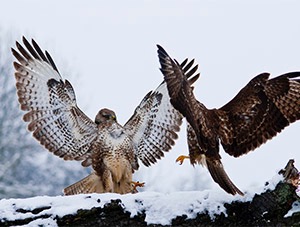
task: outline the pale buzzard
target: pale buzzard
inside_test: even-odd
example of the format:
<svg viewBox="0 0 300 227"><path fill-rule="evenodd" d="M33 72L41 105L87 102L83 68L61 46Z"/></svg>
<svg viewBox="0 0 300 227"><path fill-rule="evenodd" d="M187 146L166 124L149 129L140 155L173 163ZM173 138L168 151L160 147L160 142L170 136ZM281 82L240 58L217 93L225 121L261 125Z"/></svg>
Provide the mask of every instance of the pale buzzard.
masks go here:
<svg viewBox="0 0 300 227"><path fill-rule="evenodd" d="M177 138L183 116L171 105L165 82L161 83L156 90L150 91L136 108L133 115L123 127L117 122L115 113L111 110L105 108L100 110L93 121L80 110L76 103L75 93L70 82L62 78L55 64L48 52L43 52L34 40L30 43L23 37L25 48L16 41L17 50L11 49L18 62L14 62L17 93L21 109L26 112L23 118L28 124L29 131L33 132L33 136L49 151L65 160L74 160L81 161L84 167L92 165L94 171L84 179L64 189L65 194L114 192L119 193L127 193L132 191L132 173L138 169L138 158L144 165L149 166L165 155L163 152L169 151Z"/></svg>
<svg viewBox="0 0 300 227"><path fill-rule="evenodd" d="M233 194L243 194L231 181L225 171L221 162L221 157L219 153L219 142L230 156L238 157L253 150L273 137L291 123L294 122L300 118L300 72L293 72L269 79L269 73L263 73L253 78L232 100L222 107L218 109L208 109L196 99L193 93L193 89L186 77L194 74L197 70L198 64L187 72L175 59L173 60L162 47L158 45L158 54L161 66L161 70L164 76L172 103L175 108L181 112L188 122L187 132L188 138L189 156L192 164L199 163L206 165L213 179L217 183L227 192ZM185 156L181 156L178 160L182 162Z"/></svg>

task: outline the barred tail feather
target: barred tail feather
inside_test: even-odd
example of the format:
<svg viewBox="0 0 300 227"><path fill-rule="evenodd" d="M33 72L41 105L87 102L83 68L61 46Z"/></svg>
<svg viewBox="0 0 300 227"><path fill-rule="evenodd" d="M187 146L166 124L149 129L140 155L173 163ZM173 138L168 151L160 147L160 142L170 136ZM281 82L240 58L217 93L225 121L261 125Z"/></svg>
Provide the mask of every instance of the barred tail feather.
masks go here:
<svg viewBox="0 0 300 227"><path fill-rule="evenodd" d="M90 193L104 193L104 190L102 182L100 177L94 172L91 173L91 174L79 181L67 187L63 190L64 195L87 194Z"/></svg>

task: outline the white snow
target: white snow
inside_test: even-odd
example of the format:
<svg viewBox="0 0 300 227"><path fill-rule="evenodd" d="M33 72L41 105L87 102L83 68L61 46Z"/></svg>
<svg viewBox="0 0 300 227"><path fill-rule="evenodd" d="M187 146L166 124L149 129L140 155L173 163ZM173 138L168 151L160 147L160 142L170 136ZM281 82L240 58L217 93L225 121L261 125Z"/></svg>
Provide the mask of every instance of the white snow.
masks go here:
<svg viewBox="0 0 300 227"><path fill-rule="evenodd" d="M291 217L294 213L299 212L300 212L300 203L296 201L297 202L294 202L292 207L291 210L283 217Z"/></svg>
<svg viewBox="0 0 300 227"><path fill-rule="evenodd" d="M171 220L178 216L186 215L189 219L195 217L197 213L206 212L213 218L217 214L224 213L226 216L226 210L223 203L229 203L236 200L243 201L250 201L256 193L260 193L268 189L273 189L282 177L276 174L266 187L254 187L249 189L244 196L233 196L219 190L187 191L182 191L167 193L146 191L134 194L130 194L122 195L113 193L97 194L85 194L70 196L57 196L53 197L47 196L40 196L23 199L4 199L0 200L0 220L14 220L32 217L33 219L42 215L49 215L49 218L36 220L32 221L28 226L41 225L56 225L56 216L61 217L68 214L74 214L80 209L90 209L94 207L101 207L113 200L120 199L126 211L130 212L132 218L139 213L145 212L146 217L145 220L148 224L160 224L164 225L171 224ZM21 210L32 210L44 207L50 207L36 214L29 212L18 212Z"/></svg>
<svg viewBox="0 0 300 227"><path fill-rule="evenodd" d="M170 193L144 192L133 194L122 195L109 193L103 194L78 195L72 196L59 196L53 197L45 196L41 196L25 199L4 199L0 201L0 219L12 220L21 219L32 217L37 217L43 215L51 215L50 218L43 220L43 224L54 223L56 215L60 217L69 214L75 214L78 209L90 209L93 207L102 207L113 199L121 199L125 209L130 212L132 217L145 210L146 217L145 221L149 224L170 224L170 221L177 216L185 214L190 218L194 217L199 212L207 210L211 216L225 211L224 202L229 202L236 199L241 199L239 195L235 197L212 191L192 191L190 192L176 192ZM36 215L29 212L25 213L16 212L18 209L31 210L41 207L51 206L51 209L46 209Z"/></svg>
<svg viewBox="0 0 300 227"><path fill-rule="evenodd" d="M295 201L297 202L294 202L291 209L290 210L284 217L290 217L295 213L300 212L300 203L299 201ZM296 192L299 197L300 195L300 189L299 186Z"/></svg>

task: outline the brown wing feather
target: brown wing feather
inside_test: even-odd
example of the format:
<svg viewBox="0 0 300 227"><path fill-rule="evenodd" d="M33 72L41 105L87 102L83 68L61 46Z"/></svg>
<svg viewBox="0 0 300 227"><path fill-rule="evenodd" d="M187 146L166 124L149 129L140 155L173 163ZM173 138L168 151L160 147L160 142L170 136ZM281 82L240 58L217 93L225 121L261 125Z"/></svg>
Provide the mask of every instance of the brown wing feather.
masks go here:
<svg viewBox="0 0 300 227"><path fill-rule="evenodd" d="M161 66L161 70L164 76L167 86L170 97L170 101L175 108L185 117L191 126L194 130L197 136L199 145L202 153L207 151L209 147L217 147L219 143L216 143L215 136L215 132L214 125L216 118L215 110L209 110L201 103L195 98L193 91L192 83L194 83L199 76L199 73L189 79L187 75L192 76L191 71L187 72L186 68L178 64L176 60L172 60L165 50L160 46L158 46L158 53L159 59ZM190 68L194 62L193 60L187 64ZM193 70L193 74L197 71ZM192 69L197 69L196 66ZM212 154L213 156L216 154Z"/></svg>
<svg viewBox="0 0 300 227"><path fill-rule="evenodd" d="M197 130L198 126L197 118L198 120L197 111L196 110L200 104L196 99L193 93L193 89L191 85L192 84L188 79L186 74L188 74L184 67L188 61L183 61L184 65L180 65L170 57L167 53L161 46L157 45L158 49L158 53L159 59L161 66L161 70L164 76L164 80L166 81L168 90L170 96L170 100L173 106L183 114L187 119L198 135L200 132ZM193 60L187 64L188 68L190 68L194 62ZM200 77L198 73L195 77L196 78ZM194 82L196 80L191 80Z"/></svg>
<svg viewBox="0 0 300 227"><path fill-rule="evenodd" d="M188 122L187 132L190 160L192 164L198 163L206 165L214 181L220 185L227 193L244 195L233 183L227 175L221 162L221 158L219 154L219 143L215 127L218 120L216 110L209 110L201 103L197 101L193 93L193 89L191 85L195 80L188 80L187 75L191 76L197 70L193 70L192 73L186 72L185 68L174 60L173 61L162 47L158 46L158 53L162 72L166 81L172 104L177 109L185 116ZM190 68L194 62L193 60L188 65Z"/></svg>
<svg viewBox="0 0 300 227"><path fill-rule="evenodd" d="M219 132L220 138L224 149L227 153L236 157L255 149L268 140L275 136L291 123L300 118L300 84L298 80L293 78L300 76L300 72L296 72L287 74L268 80L269 74L265 73L259 75L254 78L228 103L217 111L220 123Z"/></svg>
<svg viewBox="0 0 300 227"><path fill-rule="evenodd" d="M33 136L46 148L51 152L65 159L85 160L84 163L89 163L89 149L92 142L97 136L97 125L91 120L77 107L75 93L71 84L67 81L63 81L52 59L48 53L44 54L36 42L32 41L31 45L23 36L23 41L25 48L17 42L17 50L12 49L13 54L19 62L14 62L17 92L22 110L26 111L23 118L25 122L29 122L28 129L33 132Z"/></svg>
<svg viewBox="0 0 300 227"><path fill-rule="evenodd" d="M183 114L186 118L191 127L188 128L188 140L191 163L202 162L204 158L210 173L215 181L226 191L233 194L237 193L242 194L238 189L231 181L224 170L219 153L219 140L220 140L226 152L236 157L255 149L273 137L291 123L300 118L300 84L299 80L300 72L296 72L290 73L268 80L270 74L264 73L259 75L254 78L227 104L219 109L208 109L201 103L197 101L187 78L187 74L179 64L174 60L172 60L163 48L158 45L158 53L161 66L161 70L165 79L173 106Z"/></svg>

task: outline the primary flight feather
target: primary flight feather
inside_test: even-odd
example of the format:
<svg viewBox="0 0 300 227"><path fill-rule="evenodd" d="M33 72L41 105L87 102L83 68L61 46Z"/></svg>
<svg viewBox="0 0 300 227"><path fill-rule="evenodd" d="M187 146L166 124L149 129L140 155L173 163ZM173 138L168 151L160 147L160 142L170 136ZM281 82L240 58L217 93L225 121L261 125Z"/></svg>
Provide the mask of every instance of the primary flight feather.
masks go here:
<svg viewBox="0 0 300 227"><path fill-rule="evenodd" d="M132 182L132 173L138 169L138 158L144 165L149 166L164 156L164 152L169 151L174 144L182 121L182 116L171 104L165 82L161 83L156 90L149 92L142 100L127 123L123 126L118 123L115 113L111 110L106 108L101 109L96 116L94 121L84 114L77 105L74 91L70 82L62 78L53 60L48 52L44 52L34 40L30 42L23 37L23 45L16 41L16 49L12 48L12 52L16 59L14 63L17 92L21 109L25 112L23 119L28 123L28 128L41 145L54 154L66 160L74 160L81 161L83 166L93 166L93 172L82 180L64 189L66 195L72 194L97 192L98 193L106 192L127 193L133 191Z"/></svg>
<svg viewBox="0 0 300 227"><path fill-rule="evenodd" d="M238 157L255 149L275 136L291 123L300 119L300 72L292 72L270 79L268 73L263 73L255 77L229 102L221 108L207 109L204 104L197 100L193 92L193 88L186 78L197 71L197 65L187 73L184 69L176 60L172 59L162 47L158 45L158 54L162 72L166 82L172 105L187 119L187 132L189 152L189 157L192 164L198 163L203 164L207 167L213 179L217 183L227 192L231 194L244 194L234 184L230 179L224 169L219 152L219 144L221 143L225 151L230 155ZM185 156L182 156L178 159L182 162Z"/></svg>

